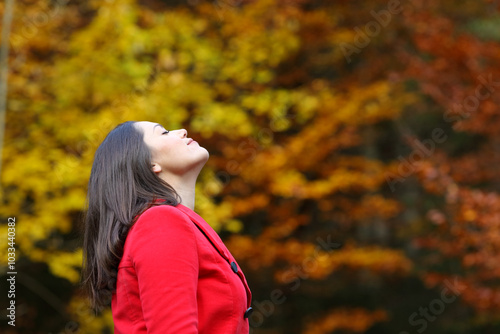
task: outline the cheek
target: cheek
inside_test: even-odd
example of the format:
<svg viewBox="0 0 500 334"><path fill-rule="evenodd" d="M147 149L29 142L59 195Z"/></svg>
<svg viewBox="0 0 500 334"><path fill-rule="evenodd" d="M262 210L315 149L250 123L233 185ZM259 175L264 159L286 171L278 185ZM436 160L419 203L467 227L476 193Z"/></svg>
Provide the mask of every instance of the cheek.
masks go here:
<svg viewBox="0 0 500 334"><path fill-rule="evenodd" d="M177 156L182 152L182 148L179 144L172 140L160 140L162 141L157 141L154 145L151 150L152 157L161 160L167 160L173 158Z"/></svg>
<svg viewBox="0 0 500 334"><path fill-rule="evenodd" d="M173 151L173 149L172 145L167 144L169 143L161 142L156 148L157 155L160 157L170 157Z"/></svg>

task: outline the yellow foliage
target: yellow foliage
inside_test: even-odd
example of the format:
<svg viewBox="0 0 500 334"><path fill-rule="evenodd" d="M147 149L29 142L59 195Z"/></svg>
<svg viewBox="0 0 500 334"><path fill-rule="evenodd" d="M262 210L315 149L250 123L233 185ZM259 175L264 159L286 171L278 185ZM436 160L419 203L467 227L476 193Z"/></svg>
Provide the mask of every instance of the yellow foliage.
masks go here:
<svg viewBox="0 0 500 334"><path fill-rule="evenodd" d="M357 333L363 333L376 323L389 320L387 312L383 310L368 311L364 309L356 308L343 308L341 309L335 309L330 311L321 318L310 321L303 333L306 334L327 334L338 330L340 331L345 330Z"/></svg>
<svg viewBox="0 0 500 334"><path fill-rule="evenodd" d="M47 256L46 260L50 270L54 275L68 279L71 283L78 283L80 278L80 272L79 268L81 267L82 259L82 252L80 248L78 251L70 253L66 252L54 252Z"/></svg>
<svg viewBox="0 0 500 334"><path fill-rule="evenodd" d="M70 315L72 320L67 325L68 327L78 325L78 333L89 334L100 333L106 331L112 332L114 328L111 309L106 309L99 315L95 315L93 311L90 309L88 301L79 295L75 295L70 301L67 310Z"/></svg>
<svg viewBox="0 0 500 334"><path fill-rule="evenodd" d="M391 218L399 212L400 206L379 194L387 167L383 162L360 155L344 154L343 150L356 148L363 143L361 133L363 127L399 117L403 109L415 100L400 85L386 80L377 80L361 85L339 83L323 78L307 78L315 72L306 67L343 62L337 44L353 40L352 30L337 28L341 14L316 10L304 11L299 7L274 0L253 1L235 9L206 2L189 10L177 7L166 10L153 10L146 4L132 0L96 1L89 2L86 14L79 13L77 5L64 8L47 24L39 27L34 38L19 35L23 25L17 17L13 28L15 49L10 76L6 136L1 178L3 203L0 215L17 217L16 244L19 256L46 263L54 276L65 278L73 284L78 282L82 251L73 244L66 244L80 223L94 152L109 131L117 124L129 120L149 120L161 123L168 129L185 128L215 154L207 163L196 187L196 211L217 231L241 232L246 227L246 217L258 212L262 231L257 237L235 236L227 243L233 255L253 269L274 266L279 260L294 266L312 258L317 266L308 273L312 279L320 279L341 268L372 270L380 274L408 273L411 264L400 251L378 247L348 247L334 252L316 251L318 245L296 238L302 225L321 232L321 220L315 221L309 211L301 212L301 205L311 199L327 215L332 211L341 212L352 221L363 221L374 217ZM81 326L81 333L97 333L112 326L110 311L98 318L83 312L83 301L75 296L69 309ZM293 68L295 58L305 58L318 37L326 47L333 50L325 56L317 55L301 68ZM345 328L339 319L341 313L333 313L320 321L323 331ZM367 319L381 319L381 315L355 312L362 320L357 330L372 325ZM5 265L5 248L0 248L1 266ZM344 199L345 194L355 195L358 201ZM311 328L308 333L320 333L320 329ZM42 8L49 8L49 2L44 0ZM327 33L315 35L315 29ZM0 233L7 230L0 224Z"/></svg>
<svg viewBox="0 0 500 334"><path fill-rule="evenodd" d="M353 270L368 269L380 275L404 275L408 274L412 267L412 263L400 250L386 249L374 246L370 247L355 247L353 243L350 243L338 250L327 250L323 249L318 245L307 243L301 243L295 240L291 240L282 245L276 253L276 257L285 259L290 263L296 265L291 268L297 268L297 264L311 279L322 279L336 270L345 268ZM282 283L287 283L287 274L293 269L288 269L284 271L276 271L275 278Z"/></svg>

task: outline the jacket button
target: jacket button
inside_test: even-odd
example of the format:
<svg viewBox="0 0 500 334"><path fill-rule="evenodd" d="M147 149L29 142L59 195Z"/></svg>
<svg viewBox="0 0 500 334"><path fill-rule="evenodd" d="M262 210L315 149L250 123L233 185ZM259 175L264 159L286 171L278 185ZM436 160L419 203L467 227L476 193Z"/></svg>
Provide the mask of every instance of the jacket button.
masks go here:
<svg viewBox="0 0 500 334"><path fill-rule="evenodd" d="M234 261L230 263L231 267L231 268L234 273L237 273L238 272L238 268L236 263Z"/></svg>
<svg viewBox="0 0 500 334"><path fill-rule="evenodd" d="M247 318L250 318L248 317L252 314L253 310L252 307L250 307L245 311L244 316L245 320Z"/></svg>

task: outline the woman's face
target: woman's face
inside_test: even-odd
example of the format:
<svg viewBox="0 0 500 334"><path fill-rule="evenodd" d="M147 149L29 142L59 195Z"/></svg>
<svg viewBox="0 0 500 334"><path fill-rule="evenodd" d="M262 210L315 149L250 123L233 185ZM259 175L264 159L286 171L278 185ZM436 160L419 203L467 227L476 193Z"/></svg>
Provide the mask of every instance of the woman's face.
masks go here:
<svg viewBox="0 0 500 334"><path fill-rule="evenodd" d="M198 173L208 159L209 155L208 151L190 138L187 137L187 131L183 129L167 131L161 124L143 121L145 122L136 122L134 125L142 130L144 134L144 140L146 144L150 149L152 157L152 167L155 172L165 174L163 175L173 174L177 176L182 176L191 171Z"/></svg>

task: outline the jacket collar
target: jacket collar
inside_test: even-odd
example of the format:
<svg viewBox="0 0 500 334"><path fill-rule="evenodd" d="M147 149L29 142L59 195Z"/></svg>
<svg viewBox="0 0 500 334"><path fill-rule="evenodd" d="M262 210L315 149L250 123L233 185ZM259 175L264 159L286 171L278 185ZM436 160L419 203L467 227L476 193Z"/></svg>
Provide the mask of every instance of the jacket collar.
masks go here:
<svg viewBox="0 0 500 334"><path fill-rule="evenodd" d="M205 235L214 246L219 253L228 263L235 262L235 260L229 252L217 233L213 229L203 218L191 209L183 204L179 203L176 207L177 208L189 216L193 223L196 224L199 229L203 231ZM252 295L245 277L240 267L237 273L245 288L247 295L247 306L250 306L251 300Z"/></svg>

